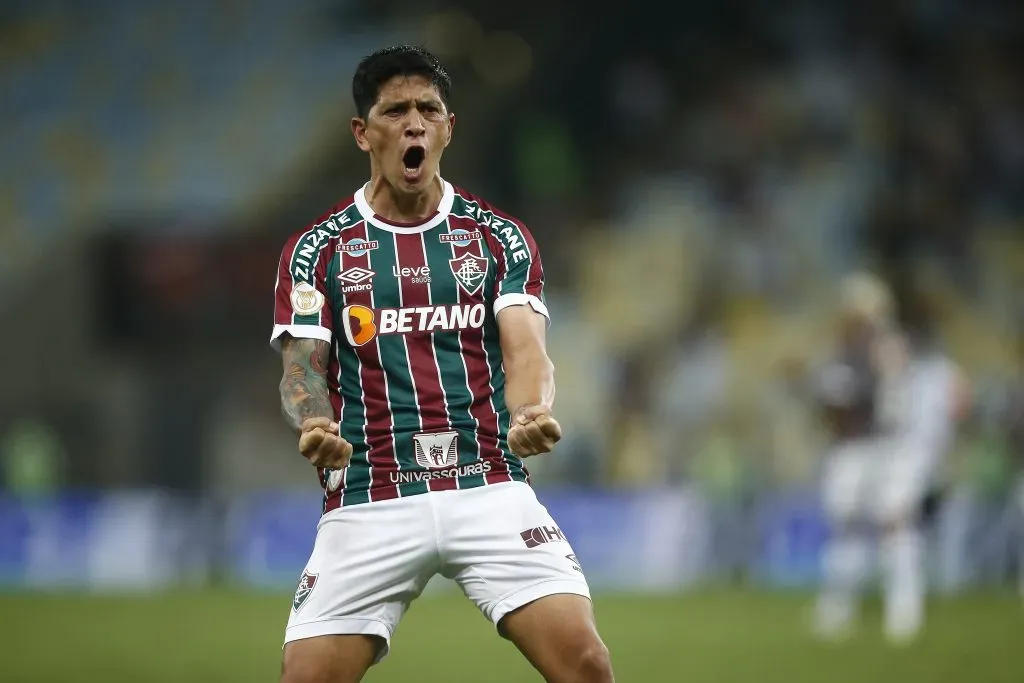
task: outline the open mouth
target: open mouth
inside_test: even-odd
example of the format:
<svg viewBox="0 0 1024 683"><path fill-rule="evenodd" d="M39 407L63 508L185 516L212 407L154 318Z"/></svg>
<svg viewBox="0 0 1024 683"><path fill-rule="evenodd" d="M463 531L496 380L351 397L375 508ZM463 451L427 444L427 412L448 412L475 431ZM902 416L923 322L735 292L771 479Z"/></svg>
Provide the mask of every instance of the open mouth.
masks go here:
<svg viewBox="0 0 1024 683"><path fill-rule="evenodd" d="M425 149L420 146L412 146L405 151L402 158L405 169L408 171L416 170L420 168L425 158Z"/></svg>

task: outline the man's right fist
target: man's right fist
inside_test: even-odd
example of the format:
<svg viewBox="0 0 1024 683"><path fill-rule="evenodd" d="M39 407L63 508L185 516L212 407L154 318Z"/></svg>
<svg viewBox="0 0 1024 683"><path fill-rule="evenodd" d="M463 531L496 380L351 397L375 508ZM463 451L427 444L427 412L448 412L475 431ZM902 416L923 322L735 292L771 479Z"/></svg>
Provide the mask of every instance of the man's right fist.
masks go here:
<svg viewBox="0 0 1024 683"><path fill-rule="evenodd" d="M302 429L299 439L299 449L301 454L317 467L333 469L340 469L348 466L353 450L352 445L339 435L339 424L327 418L321 417L313 417L305 420L302 425Z"/></svg>

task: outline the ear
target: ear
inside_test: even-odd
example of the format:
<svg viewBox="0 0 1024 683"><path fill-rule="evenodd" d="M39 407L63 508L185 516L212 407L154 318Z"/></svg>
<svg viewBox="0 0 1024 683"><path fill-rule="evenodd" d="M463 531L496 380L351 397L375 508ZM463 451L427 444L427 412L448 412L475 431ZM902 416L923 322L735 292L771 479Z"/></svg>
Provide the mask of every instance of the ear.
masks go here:
<svg viewBox="0 0 1024 683"><path fill-rule="evenodd" d="M367 124L364 119L357 117L353 117L351 121L351 129L357 145L359 149L365 152L370 152L371 147L366 135L367 128Z"/></svg>
<svg viewBox="0 0 1024 683"><path fill-rule="evenodd" d="M454 125L455 125L455 113L450 113L448 117L447 133L445 143L445 148L449 145L452 139Z"/></svg>

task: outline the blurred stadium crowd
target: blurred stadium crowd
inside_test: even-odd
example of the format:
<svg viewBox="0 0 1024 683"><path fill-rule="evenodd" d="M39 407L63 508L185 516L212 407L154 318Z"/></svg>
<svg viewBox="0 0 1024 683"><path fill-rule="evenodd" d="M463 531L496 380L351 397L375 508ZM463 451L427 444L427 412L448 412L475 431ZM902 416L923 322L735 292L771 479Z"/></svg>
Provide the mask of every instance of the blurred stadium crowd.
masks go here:
<svg viewBox="0 0 1024 683"><path fill-rule="evenodd" d="M147 3L21 0L0 9L0 83L8 102L0 111L0 317L7 328L0 433L7 488L158 486L185 491L227 492L315 482L277 415L277 361L268 347L273 272L283 239L363 182L367 163L350 140L349 78L358 57L389 41L425 42L449 65L454 81L455 140L442 167L446 177L516 214L531 226L545 255L560 417L567 436L558 456L530 464L539 482L639 487L692 481L735 508L766 490L813 487L826 441L810 390L815 366L828 354L839 274L866 267L884 276L897 293L904 319L924 345L941 345L973 378L977 400L949 467L958 491L998 503L1008 495L1015 460L1024 461L1020 397L1024 391L1024 100L1021 5L991 0L677 3L669 10L642 1L583 11L571 4L326 0Z"/></svg>

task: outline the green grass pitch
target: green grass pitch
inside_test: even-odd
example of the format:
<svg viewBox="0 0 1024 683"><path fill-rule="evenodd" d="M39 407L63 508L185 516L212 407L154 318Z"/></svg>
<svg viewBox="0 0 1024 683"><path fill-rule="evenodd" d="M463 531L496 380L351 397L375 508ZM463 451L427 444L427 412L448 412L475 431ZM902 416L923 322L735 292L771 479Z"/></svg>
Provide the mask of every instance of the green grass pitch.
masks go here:
<svg viewBox="0 0 1024 683"><path fill-rule="evenodd" d="M805 628L809 596L723 591L673 596L645 597L599 594L596 602L600 629L611 650L619 683L721 682L794 683L1019 683L1024 680L1024 606L1012 595L991 595L934 601L928 630L920 641L901 650L887 647L879 634L877 605L869 607L859 633L843 644L819 644L808 638ZM0 681L7 683L252 683L277 680L283 626L290 604L290 595L209 591L194 591L145 596L10 594L0 595ZM506 683L541 680L510 644L497 636L488 622L459 594L426 595L414 604L395 636L392 655L365 678L370 683Z"/></svg>

